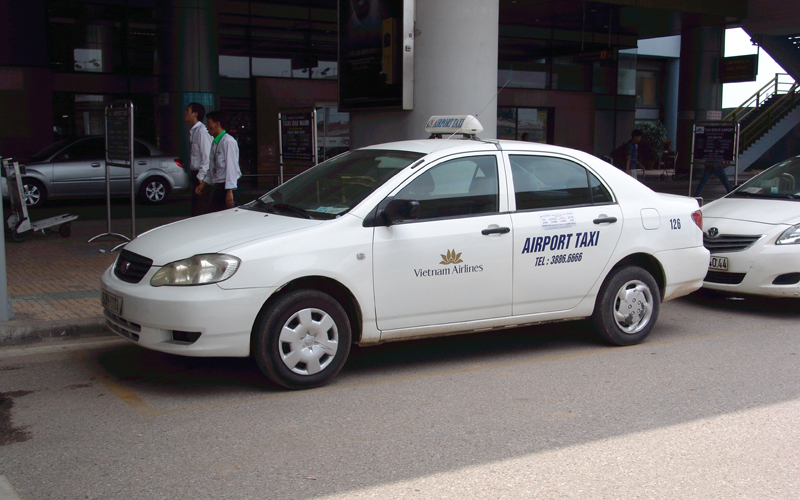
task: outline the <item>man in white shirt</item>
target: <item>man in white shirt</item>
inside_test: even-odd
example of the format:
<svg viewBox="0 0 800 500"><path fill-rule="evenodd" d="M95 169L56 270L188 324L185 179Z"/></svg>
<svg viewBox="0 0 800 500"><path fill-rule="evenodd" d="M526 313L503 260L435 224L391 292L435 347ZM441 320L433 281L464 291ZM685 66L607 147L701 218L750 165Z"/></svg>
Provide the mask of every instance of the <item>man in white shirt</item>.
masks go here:
<svg viewBox="0 0 800 500"><path fill-rule="evenodd" d="M237 141L225 131L228 125L227 117L221 111L215 111L207 114L207 129L213 138L211 148L209 167L207 174L196 189L196 194L202 194L206 185L213 185L214 189L212 195L210 213L236 207L235 193L238 179L241 175L239 164L239 150Z"/></svg>
<svg viewBox="0 0 800 500"><path fill-rule="evenodd" d="M208 172L212 138L202 121L206 114L204 106L198 103L193 102L188 104L184 114L184 121L190 125L189 137L190 141L190 167L192 183L191 215L196 216L207 212L210 201L208 195L199 194L195 191Z"/></svg>

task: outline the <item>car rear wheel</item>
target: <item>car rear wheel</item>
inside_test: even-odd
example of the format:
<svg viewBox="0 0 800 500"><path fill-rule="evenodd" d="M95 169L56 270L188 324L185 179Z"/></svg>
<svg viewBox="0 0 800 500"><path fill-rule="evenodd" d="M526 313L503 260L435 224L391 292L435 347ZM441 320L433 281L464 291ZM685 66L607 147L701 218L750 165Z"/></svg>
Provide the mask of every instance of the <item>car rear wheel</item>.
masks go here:
<svg viewBox="0 0 800 500"><path fill-rule="evenodd" d="M37 208L42 206L46 200L46 193L42 183L33 179L23 179L23 194L25 202L28 208Z"/></svg>
<svg viewBox="0 0 800 500"><path fill-rule="evenodd" d="M612 344L621 346L638 344L648 336L654 326L660 311L660 293L657 285L651 274L638 266L628 266L614 270L607 278L599 293L592 319L596 329L602 338Z"/></svg>
<svg viewBox="0 0 800 500"><path fill-rule="evenodd" d="M342 306L327 294L313 290L297 290L279 298L262 316L254 333L253 351L257 363L262 372L275 384L290 389L303 389L323 385L332 379L342 368L349 354L351 342L351 328L349 320Z"/></svg>
<svg viewBox="0 0 800 500"><path fill-rule="evenodd" d="M146 179L140 188L140 197L145 203L152 204L157 204L162 203L166 200L170 193L170 186L164 178L156 177L152 177L147 179Z"/></svg>

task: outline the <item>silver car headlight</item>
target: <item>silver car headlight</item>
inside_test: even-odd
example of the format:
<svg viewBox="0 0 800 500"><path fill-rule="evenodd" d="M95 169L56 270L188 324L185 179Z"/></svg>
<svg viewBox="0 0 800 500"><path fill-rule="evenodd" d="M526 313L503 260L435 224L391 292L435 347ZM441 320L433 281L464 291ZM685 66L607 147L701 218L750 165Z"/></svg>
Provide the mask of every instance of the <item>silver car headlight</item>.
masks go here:
<svg viewBox="0 0 800 500"><path fill-rule="evenodd" d="M156 287L163 286L184 286L201 285L221 282L231 277L237 270L241 262L237 257L223 254L199 254L190 258L170 263L164 266L154 274L150 281L151 285Z"/></svg>
<svg viewBox="0 0 800 500"><path fill-rule="evenodd" d="M776 244L796 244L800 243L800 223L791 227L782 233L780 237L777 239Z"/></svg>

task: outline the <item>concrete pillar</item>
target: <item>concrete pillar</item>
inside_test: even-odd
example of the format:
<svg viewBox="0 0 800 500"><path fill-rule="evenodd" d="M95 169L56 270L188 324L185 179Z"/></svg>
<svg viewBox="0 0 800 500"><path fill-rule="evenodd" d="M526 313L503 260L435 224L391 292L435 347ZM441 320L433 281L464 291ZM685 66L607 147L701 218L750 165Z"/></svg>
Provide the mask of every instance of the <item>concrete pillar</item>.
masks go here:
<svg viewBox="0 0 800 500"><path fill-rule="evenodd" d="M667 138L672 144L673 151L676 146L677 127L679 87L680 59L668 59L665 77L665 85L664 124L667 131Z"/></svg>
<svg viewBox="0 0 800 500"><path fill-rule="evenodd" d="M351 141L354 148L389 141L426 138L425 125L431 115L477 115L485 130L478 136L485 139L497 138L497 94L499 0L425 0L416 2L416 30L414 54L414 102L412 111L361 111L351 113Z"/></svg>
<svg viewBox="0 0 800 500"><path fill-rule="evenodd" d="M677 150L679 154L679 166L681 171L688 173L691 154L693 124L697 121L705 121L707 111L721 110L722 100L722 85L717 82L717 70L720 58L724 53L724 27L686 27L682 29L679 84L677 140Z"/></svg>
<svg viewBox="0 0 800 500"><path fill-rule="evenodd" d="M218 32L214 0L168 0L158 3L158 13L160 21L158 60L159 86L159 138L161 148L166 151L179 154L188 161L189 154L188 129L183 120L183 114L187 104L193 101L204 105L207 112L216 109L219 59L218 52Z"/></svg>

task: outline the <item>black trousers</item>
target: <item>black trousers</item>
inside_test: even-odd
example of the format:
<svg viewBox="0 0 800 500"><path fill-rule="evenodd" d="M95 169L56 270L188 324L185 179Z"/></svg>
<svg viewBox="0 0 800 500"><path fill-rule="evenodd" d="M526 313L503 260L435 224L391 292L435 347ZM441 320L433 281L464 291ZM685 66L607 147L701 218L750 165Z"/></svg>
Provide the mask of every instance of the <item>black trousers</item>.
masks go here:
<svg viewBox="0 0 800 500"><path fill-rule="evenodd" d="M228 209L227 208L225 201L227 191L225 188L225 183L214 184L213 193L211 199L209 212L216 212ZM235 188L233 191L234 202L234 206L238 205L238 199Z"/></svg>
<svg viewBox="0 0 800 500"><path fill-rule="evenodd" d="M197 171L190 172L191 178L191 216L201 215L209 212L211 196L211 192L208 190L199 195L196 194L195 189L200 185L200 181L197 177Z"/></svg>

